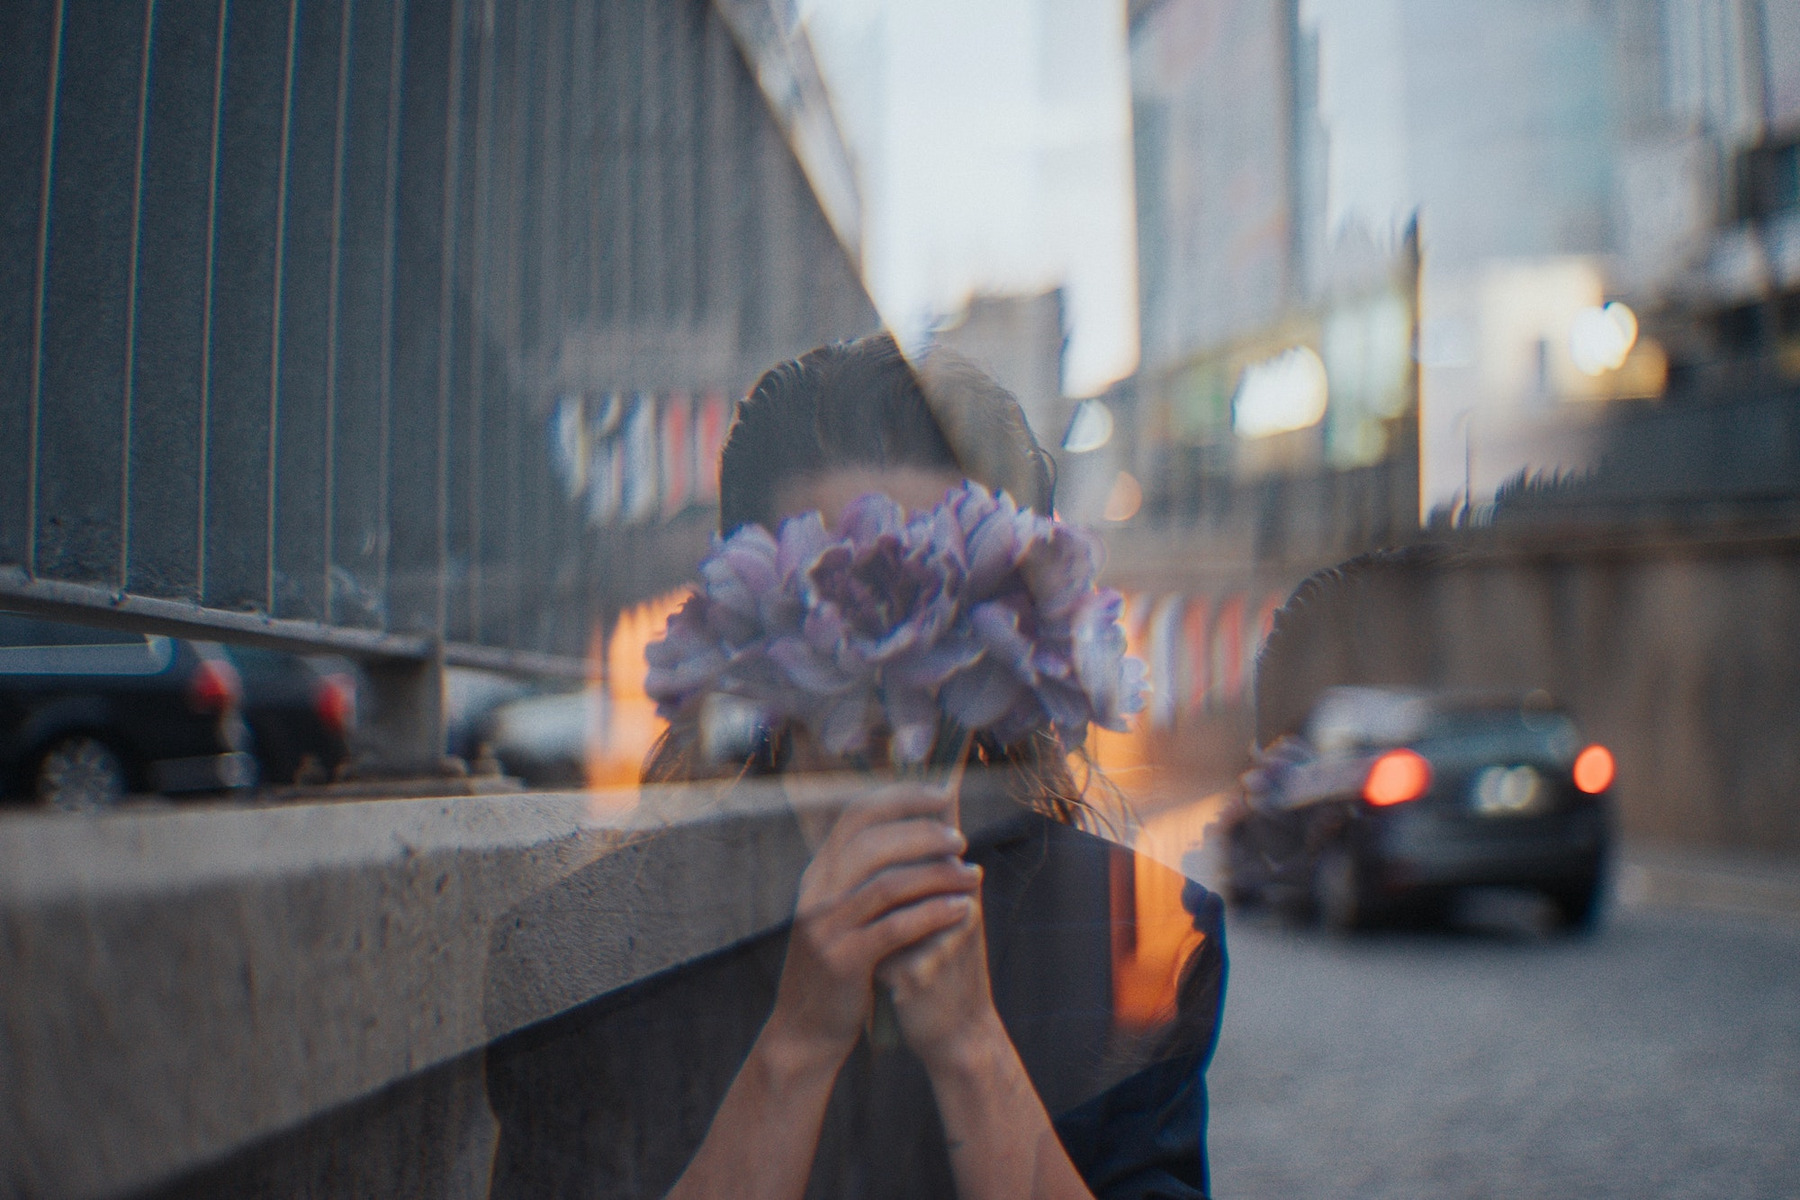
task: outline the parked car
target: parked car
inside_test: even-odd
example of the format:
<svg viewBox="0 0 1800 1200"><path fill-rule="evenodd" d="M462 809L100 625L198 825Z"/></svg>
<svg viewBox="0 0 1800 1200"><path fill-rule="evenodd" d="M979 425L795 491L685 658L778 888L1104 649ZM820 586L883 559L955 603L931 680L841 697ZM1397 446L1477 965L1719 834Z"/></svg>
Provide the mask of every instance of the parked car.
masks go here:
<svg viewBox="0 0 1800 1200"><path fill-rule="evenodd" d="M593 690L548 691L511 700L494 707L483 723L482 742L488 746L505 773L538 788L582 787L586 782L588 739L597 719L594 706L603 702Z"/></svg>
<svg viewBox="0 0 1800 1200"><path fill-rule="evenodd" d="M1540 694L1496 697L1371 688L1332 688L1316 701L1302 735L1283 738L1260 754L1224 824L1229 897L1240 903L1270 902L1337 928L1352 928L1408 912L1431 912L1462 887L1504 886L1534 889L1549 898L1561 927L1587 929L1598 915L1610 842L1609 795L1615 767L1607 748L1585 742L1571 718Z"/></svg>
<svg viewBox="0 0 1800 1200"><path fill-rule="evenodd" d="M353 667L348 662L310 659L296 653L230 644L225 649L243 681L242 712L250 734L249 750L256 757L261 781L273 784L326 782L348 756L356 719L358 686Z"/></svg>
<svg viewBox="0 0 1800 1200"><path fill-rule="evenodd" d="M256 783L256 763L247 751L248 733L240 712L241 683L234 665L217 645L0 612L0 776L7 796L68 810L108 808L131 792L211 792L248 787Z"/></svg>

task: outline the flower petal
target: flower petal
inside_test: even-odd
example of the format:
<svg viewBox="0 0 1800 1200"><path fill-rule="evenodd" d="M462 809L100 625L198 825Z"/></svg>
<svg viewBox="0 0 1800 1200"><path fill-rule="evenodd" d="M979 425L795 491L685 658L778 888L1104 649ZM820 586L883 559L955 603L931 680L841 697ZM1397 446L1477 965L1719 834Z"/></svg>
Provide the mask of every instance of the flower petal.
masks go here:
<svg viewBox="0 0 1800 1200"><path fill-rule="evenodd" d="M940 700L945 711L963 728L972 732L986 731L1029 692L1013 673L1003 665L983 659L968 669L951 677L940 690Z"/></svg>
<svg viewBox="0 0 1800 1200"><path fill-rule="evenodd" d="M856 689L836 699L824 712L817 728L813 731L828 754L838 757L866 750L880 714L872 695L861 689Z"/></svg>
<svg viewBox="0 0 1800 1200"><path fill-rule="evenodd" d="M787 637L777 639L769 645L768 657L780 667L793 684L804 691L820 695L834 695L845 692L855 681L840 670L831 658L817 653L804 641L798 638Z"/></svg>

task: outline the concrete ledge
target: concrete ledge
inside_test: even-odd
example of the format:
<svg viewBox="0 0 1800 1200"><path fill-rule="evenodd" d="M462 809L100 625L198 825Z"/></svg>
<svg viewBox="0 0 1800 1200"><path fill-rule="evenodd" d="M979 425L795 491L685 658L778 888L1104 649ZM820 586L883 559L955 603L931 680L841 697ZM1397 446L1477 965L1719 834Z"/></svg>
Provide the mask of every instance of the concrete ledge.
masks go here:
<svg viewBox="0 0 1800 1200"><path fill-rule="evenodd" d="M139 1190L487 1045L492 1039L773 927L787 918L806 849L778 791L735 791L727 808L709 791L657 794L533 794L118 813L100 817L10 815L0 822L0 1196L93 1197Z"/></svg>
<svg viewBox="0 0 1800 1200"><path fill-rule="evenodd" d="M1800 861L1790 857L1635 844L1627 846L1621 861L1616 885L1617 897L1622 905L1698 909L1800 921Z"/></svg>

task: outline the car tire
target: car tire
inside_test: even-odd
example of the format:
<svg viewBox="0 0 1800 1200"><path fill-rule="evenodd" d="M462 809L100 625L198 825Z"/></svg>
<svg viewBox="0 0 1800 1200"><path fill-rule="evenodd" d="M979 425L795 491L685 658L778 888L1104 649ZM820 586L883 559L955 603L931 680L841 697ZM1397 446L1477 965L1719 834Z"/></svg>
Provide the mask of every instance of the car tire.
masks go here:
<svg viewBox="0 0 1800 1200"><path fill-rule="evenodd" d="M38 756L33 781L35 796L40 804L53 810L73 812L108 810L121 802L129 789L129 777L123 760L104 740L90 734L64 736L52 743Z"/></svg>
<svg viewBox="0 0 1800 1200"><path fill-rule="evenodd" d="M1347 847L1331 846L1321 852L1315 863L1312 878L1312 905L1319 925L1330 932L1345 933L1364 928L1369 924L1370 911L1363 871L1355 855Z"/></svg>
<svg viewBox="0 0 1800 1200"><path fill-rule="evenodd" d="M1566 933L1579 934L1592 932L1598 926L1603 899L1603 888L1600 876L1596 874L1573 884L1550 890L1547 894L1552 906L1553 921L1558 930Z"/></svg>

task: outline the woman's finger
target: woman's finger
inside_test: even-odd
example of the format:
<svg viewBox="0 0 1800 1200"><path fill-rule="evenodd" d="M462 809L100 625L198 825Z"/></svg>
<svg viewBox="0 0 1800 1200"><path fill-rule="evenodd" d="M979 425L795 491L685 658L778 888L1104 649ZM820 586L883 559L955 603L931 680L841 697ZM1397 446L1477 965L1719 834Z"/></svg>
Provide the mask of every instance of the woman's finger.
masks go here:
<svg viewBox="0 0 1800 1200"><path fill-rule="evenodd" d="M868 925L891 911L939 894L969 894L979 887L981 876L979 869L960 860L941 860L891 868L872 877L846 899L844 917L850 928Z"/></svg>
<svg viewBox="0 0 1800 1200"><path fill-rule="evenodd" d="M874 976L877 982L898 990L903 985L915 985L947 956L954 953L959 938L966 936L967 924L975 918L972 912L968 918L900 949L878 964Z"/></svg>
<svg viewBox="0 0 1800 1200"><path fill-rule="evenodd" d="M955 925L969 916L975 909L974 897L966 894L938 895L898 909L863 927L854 937L858 958L871 964L871 975L875 965L900 950Z"/></svg>
<svg viewBox="0 0 1800 1200"><path fill-rule="evenodd" d="M834 842L840 847L870 826L911 818L942 816L950 812L953 797L951 793L917 784L893 784L874 789L848 798L821 851Z"/></svg>
<svg viewBox="0 0 1800 1200"><path fill-rule="evenodd" d="M841 894L848 895L883 870L913 862L959 857L967 847L966 838L955 828L931 817L914 817L867 827L841 847L834 848L830 855L820 854L826 862L825 876Z"/></svg>

